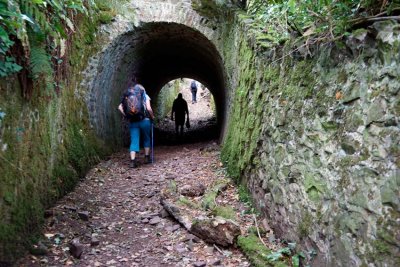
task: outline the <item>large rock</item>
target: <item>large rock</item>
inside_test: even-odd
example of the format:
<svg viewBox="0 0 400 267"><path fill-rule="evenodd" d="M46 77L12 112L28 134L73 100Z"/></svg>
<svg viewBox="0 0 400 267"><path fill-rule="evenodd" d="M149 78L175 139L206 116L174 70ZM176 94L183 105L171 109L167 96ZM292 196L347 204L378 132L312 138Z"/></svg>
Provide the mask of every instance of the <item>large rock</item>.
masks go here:
<svg viewBox="0 0 400 267"><path fill-rule="evenodd" d="M237 236L241 234L240 227L234 221L220 217L209 219L211 218L204 218L198 219L194 221L190 230L192 233L201 238L206 242L215 244L220 245L226 247L232 245L237 237Z"/></svg>
<svg viewBox="0 0 400 267"><path fill-rule="evenodd" d="M179 207L173 203L173 202L163 198L161 198L160 202L166 211L177 221L188 230L190 230L192 225L190 217L186 214L182 213Z"/></svg>
<svg viewBox="0 0 400 267"><path fill-rule="evenodd" d="M83 245L80 242L78 238L74 238L69 244L69 250L71 254L74 258L80 259L82 255L84 249Z"/></svg>
<svg viewBox="0 0 400 267"><path fill-rule="evenodd" d="M185 196L194 197L200 196L204 195L206 188L203 184L198 184L194 185L186 185L180 188L180 194Z"/></svg>

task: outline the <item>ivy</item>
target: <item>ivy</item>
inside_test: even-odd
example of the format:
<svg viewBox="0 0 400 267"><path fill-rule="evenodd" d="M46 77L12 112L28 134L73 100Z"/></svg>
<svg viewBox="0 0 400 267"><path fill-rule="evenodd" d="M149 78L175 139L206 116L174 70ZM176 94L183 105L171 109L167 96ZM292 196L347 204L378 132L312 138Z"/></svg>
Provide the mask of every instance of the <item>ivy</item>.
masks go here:
<svg viewBox="0 0 400 267"><path fill-rule="evenodd" d="M6 56L3 61L0 62L0 77L2 78L7 76L11 73L15 73L21 70L22 68L20 65L16 64L15 59L12 57Z"/></svg>

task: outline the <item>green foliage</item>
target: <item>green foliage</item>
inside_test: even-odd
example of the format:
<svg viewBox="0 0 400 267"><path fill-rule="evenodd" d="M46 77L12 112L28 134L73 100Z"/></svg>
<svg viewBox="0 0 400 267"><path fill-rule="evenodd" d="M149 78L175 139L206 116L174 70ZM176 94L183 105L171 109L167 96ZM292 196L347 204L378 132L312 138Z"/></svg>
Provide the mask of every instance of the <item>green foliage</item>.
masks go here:
<svg viewBox="0 0 400 267"><path fill-rule="evenodd" d="M29 31L33 33L32 35L45 36L41 43L61 43L57 40L68 37L67 31L74 31L74 25L71 17L78 13L88 14L88 10L85 6L85 2L90 6L95 4L91 0L87 1L83 0L37 0L33 1L29 0L10 0L10 1L0 1L0 77L4 77L18 72L24 67L17 64L10 50L15 44L15 40L18 40L22 45L24 51L25 61L29 63L29 39L26 33Z"/></svg>
<svg viewBox="0 0 400 267"><path fill-rule="evenodd" d="M380 16L389 15L394 10L399 8L400 4L389 1L384 2L367 0L360 1L356 0L347 0L343 1L329 0L320 1L306 0L302 1L290 0L272 0L268 1L262 0L249 0L247 12L257 20L253 25L257 30L266 33L275 40L284 40L292 34L296 34L305 40L311 38L313 42L332 40L342 37L353 26L364 21L368 21L369 17L379 14Z"/></svg>
<svg viewBox="0 0 400 267"><path fill-rule="evenodd" d="M270 250L263 245L257 236L253 235L248 235L250 236L239 236L237 240L238 247L242 250L249 259L253 265L257 267L260 266L264 267L265 266L271 266L269 262L267 261L266 257L270 252Z"/></svg>
<svg viewBox="0 0 400 267"><path fill-rule="evenodd" d="M110 1L102 0L96 0L96 4L97 8L101 11L111 11L111 8Z"/></svg>
<svg viewBox="0 0 400 267"><path fill-rule="evenodd" d="M306 258L303 252L300 252L296 254L292 257L292 263L293 267L300 267L300 263L302 259L304 260Z"/></svg>
<svg viewBox="0 0 400 267"><path fill-rule="evenodd" d="M266 256L266 259L270 260L268 261L273 261L273 262L277 261L281 259L285 256L290 256L291 254L291 250L287 247L285 247L273 252Z"/></svg>
<svg viewBox="0 0 400 267"><path fill-rule="evenodd" d="M246 236L238 236L238 245L245 254L250 260L254 266L291 266L295 267L304 266L302 261L306 258L303 252L296 253L296 243L288 243L288 245L275 251L268 249L260 240L257 236L255 232Z"/></svg>
<svg viewBox="0 0 400 267"><path fill-rule="evenodd" d="M256 235L251 234L247 236L238 236L237 243L239 247L244 253L251 262L253 266L259 267L274 266L278 267L279 266L289 266L286 258L281 260L281 256L287 251L291 252L289 248L284 248L276 252L272 251L265 246Z"/></svg>
<svg viewBox="0 0 400 267"><path fill-rule="evenodd" d="M7 56L3 56L3 61L0 61L0 78L8 76L10 74L19 72L22 68L21 66L16 63L14 58L12 57ZM1 59L1 55L0 57Z"/></svg>
<svg viewBox="0 0 400 267"><path fill-rule="evenodd" d="M32 71L32 75L34 79L38 79L42 76L48 73L52 73L53 71L52 67L50 63L50 59L44 47L32 47L31 50L31 54L30 59L31 57L30 67Z"/></svg>
<svg viewBox="0 0 400 267"><path fill-rule="evenodd" d="M103 24L107 24L111 23L111 22L114 18L115 17L115 13L110 11L102 11L99 15L99 22Z"/></svg>
<svg viewBox="0 0 400 267"><path fill-rule="evenodd" d="M243 185L239 185L238 189L239 199L242 202L251 205L252 201L250 194L247 188Z"/></svg>

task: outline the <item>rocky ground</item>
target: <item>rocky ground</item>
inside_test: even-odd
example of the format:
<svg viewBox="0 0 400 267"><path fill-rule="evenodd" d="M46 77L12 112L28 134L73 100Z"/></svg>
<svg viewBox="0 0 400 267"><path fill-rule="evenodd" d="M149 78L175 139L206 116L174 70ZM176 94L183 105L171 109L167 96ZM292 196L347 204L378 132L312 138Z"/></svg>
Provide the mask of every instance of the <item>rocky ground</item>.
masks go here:
<svg viewBox="0 0 400 267"><path fill-rule="evenodd" d="M160 193L175 183L177 188L198 183L208 186L223 175L221 164L218 159L218 147L215 143L209 142L182 146L168 147L157 147L155 153L155 163L147 165L143 164L137 169L129 169L127 153L123 152L113 155L110 159L99 164L89 172L85 179L80 182L76 189L61 200L52 208L46 212L47 217L43 232L43 240L36 245L36 255L29 255L19 263L19 266L59 266L63 265L84 266L249 266L250 264L238 249L231 247L229 249L206 243L193 235L172 218L165 211L160 203ZM247 208L238 201L238 196L233 186L229 185L216 201L221 203L230 202L239 216ZM243 223L251 221L250 215L243 215ZM140 160L144 161L142 154Z"/></svg>
<svg viewBox="0 0 400 267"><path fill-rule="evenodd" d="M214 140L193 143L196 133L200 136L209 138L213 136L208 131L216 124L211 107L211 98L207 89L199 89L198 102L194 104L188 101L192 126L179 143L174 138L174 122L167 120L157 126L156 135L162 132L172 138L167 146L155 146L153 164L144 164L144 153L138 154L139 168L130 170L129 165L128 151L121 151L95 166L77 186L74 191L68 194L53 207L46 211L41 240L32 248L31 253L21 260L16 266L189 266L226 266L243 267L253 265L264 266L265 254L278 246L273 241L273 234L266 220L257 219L251 212L249 203L238 201L249 196L239 194L238 190L226 176L223 165L219 159L219 145ZM247 237L249 232L253 232L250 243L246 245L245 240L241 242L247 253L257 252L255 256L244 255L238 247L237 236ZM190 90L183 90L184 98L190 100ZM253 244L255 239L258 243L264 242L261 250ZM278 254L277 259L283 255Z"/></svg>
<svg viewBox="0 0 400 267"><path fill-rule="evenodd" d="M249 262L237 248L225 248L206 243L192 234L167 213L160 203L162 191L174 187L176 192L182 187L201 184L207 186L224 174L219 161L217 144L212 140L204 143L188 144L194 132L202 132L201 128L207 124L215 127L215 119L212 112L209 92L205 89L199 89L197 103L191 104L190 90L185 90L183 85L182 92L189 105L192 128L185 130L185 138L179 142L187 144L179 146L156 146L154 153L154 163L149 165L141 164L138 169L129 169L128 151L123 151L102 162L92 169L73 191L62 199L52 208L46 211L46 221L44 226L42 239L34 247L31 254L22 259L17 265L22 266L184 266L249 266ZM167 141L176 142L174 131L174 122L166 118L157 128L155 135L162 133ZM234 186L229 186L217 201L227 202L223 195L233 197L236 201L238 215L244 207L237 199ZM209 128L203 128L203 135L210 137ZM139 163L143 156L139 154Z"/></svg>

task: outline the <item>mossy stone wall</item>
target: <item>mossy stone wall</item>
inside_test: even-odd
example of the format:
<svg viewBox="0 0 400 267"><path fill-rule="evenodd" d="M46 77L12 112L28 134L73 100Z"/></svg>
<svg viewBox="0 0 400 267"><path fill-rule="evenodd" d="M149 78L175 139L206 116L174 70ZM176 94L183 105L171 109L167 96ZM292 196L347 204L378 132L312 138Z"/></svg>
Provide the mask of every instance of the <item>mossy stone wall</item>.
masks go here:
<svg viewBox="0 0 400 267"><path fill-rule="evenodd" d="M400 117L400 66L399 62L400 46L399 24L391 21L375 23L366 29L356 31L343 41L309 48L312 54L293 53L284 57L291 49L291 44L280 47L264 45L250 32L252 20L239 15L235 31L231 28L224 46L226 68L231 71L230 82L232 86L228 129L223 146L222 157L231 175L239 182L247 185L252 193L255 203L269 220L276 237L300 243L314 266L367 266L372 263L378 266L395 266L400 264L399 245L400 228L398 224L400 217L400 153ZM311 257L313 251L317 252L317 257ZM238 53L233 52L233 45Z"/></svg>
<svg viewBox="0 0 400 267"><path fill-rule="evenodd" d="M44 210L56 200L72 189L85 174L87 170L103 156L110 153L111 149L95 136L89 124L87 108L83 95L79 88L82 70L86 67L89 56L100 49L100 42L95 42L96 25L90 20L80 18L80 29L74 35L72 45L68 50L68 80L62 82L60 93L46 91L45 85L39 81L35 85L34 94L30 100L23 99L17 77L10 77L0 81L0 219L0 265L12 262L25 251L30 248L31 243L35 241L43 220Z"/></svg>

